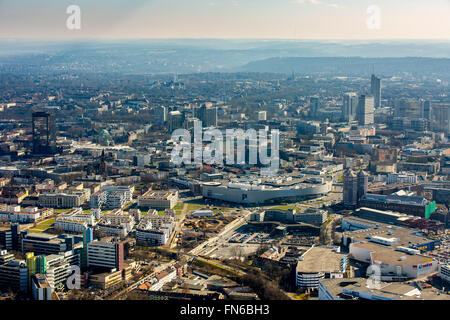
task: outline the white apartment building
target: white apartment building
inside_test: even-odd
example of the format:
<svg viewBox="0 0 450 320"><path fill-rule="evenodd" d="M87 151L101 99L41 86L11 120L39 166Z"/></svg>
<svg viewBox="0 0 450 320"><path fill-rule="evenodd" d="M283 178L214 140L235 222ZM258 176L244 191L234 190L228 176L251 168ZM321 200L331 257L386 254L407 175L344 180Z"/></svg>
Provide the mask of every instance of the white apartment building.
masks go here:
<svg viewBox="0 0 450 320"><path fill-rule="evenodd" d="M69 220L62 218L57 218L54 225L55 228L67 232L72 232L81 233L88 227L87 223L81 220Z"/></svg>
<svg viewBox="0 0 450 320"><path fill-rule="evenodd" d="M30 207L22 208L19 206L12 206L0 205L0 219L4 219L8 220L12 222L29 223L33 223L43 219L53 214L53 209L46 208L40 209L36 207Z"/></svg>

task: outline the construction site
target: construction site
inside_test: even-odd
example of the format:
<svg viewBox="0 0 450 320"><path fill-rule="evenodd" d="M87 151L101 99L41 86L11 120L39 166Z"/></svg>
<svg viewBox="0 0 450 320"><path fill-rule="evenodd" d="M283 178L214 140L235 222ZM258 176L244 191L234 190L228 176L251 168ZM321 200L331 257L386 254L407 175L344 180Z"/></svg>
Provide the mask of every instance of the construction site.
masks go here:
<svg viewBox="0 0 450 320"><path fill-rule="evenodd" d="M180 238L178 243L180 248L191 249L195 247L200 243L206 240L219 234L226 225L233 221L236 217L231 214L216 213L210 216L195 216L192 214L186 217L182 225L182 230L180 234Z"/></svg>

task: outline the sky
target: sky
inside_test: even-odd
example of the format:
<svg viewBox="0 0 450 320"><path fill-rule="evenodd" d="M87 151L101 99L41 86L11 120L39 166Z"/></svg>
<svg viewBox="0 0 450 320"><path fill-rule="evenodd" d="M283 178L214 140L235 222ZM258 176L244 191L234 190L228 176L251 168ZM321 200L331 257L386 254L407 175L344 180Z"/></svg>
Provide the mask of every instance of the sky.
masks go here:
<svg viewBox="0 0 450 320"><path fill-rule="evenodd" d="M319 40L396 39L415 39L450 40L450 0L257 0L70 0L0 0L0 39L48 39L63 40L86 39L194 38L257 39L315 39ZM71 30L67 28L66 22L70 15L66 11L70 5L78 5L81 11L81 29Z"/></svg>

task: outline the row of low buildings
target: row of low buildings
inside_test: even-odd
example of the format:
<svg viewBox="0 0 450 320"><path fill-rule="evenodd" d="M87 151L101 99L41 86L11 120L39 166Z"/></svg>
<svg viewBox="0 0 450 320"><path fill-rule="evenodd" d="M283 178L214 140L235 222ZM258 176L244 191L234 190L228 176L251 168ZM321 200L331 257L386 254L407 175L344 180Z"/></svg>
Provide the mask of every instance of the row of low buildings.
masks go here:
<svg viewBox="0 0 450 320"><path fill-rule="evenodd" d="M53 209L49 208L44 208L40 209L36 207L28 207L22 208L18 205L12 205L0 204L0 220L11 221L9 222L28 223L34 223L44 219L49 216L53 215Z"/></svg>

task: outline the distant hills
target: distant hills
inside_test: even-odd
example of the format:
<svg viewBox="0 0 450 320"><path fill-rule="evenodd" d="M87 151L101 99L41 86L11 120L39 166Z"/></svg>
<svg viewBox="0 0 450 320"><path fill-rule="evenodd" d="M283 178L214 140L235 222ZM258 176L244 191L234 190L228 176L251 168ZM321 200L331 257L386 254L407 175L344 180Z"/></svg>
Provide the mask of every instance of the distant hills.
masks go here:
<svg viewBox="0 0 450 320"><path fill-rule="evenodd" d="M126 40L118 41L95 40L74 42L7 40L0 40L0 72L93 72L135 74L190 73L205 72L265 72L311 74L365 75L375 70L378 74L397 75L406 72L421 74L431 74L444 77L449 75L450 42L440 41L318 41L286 40L221 40L217 39L143 40Z"/></svg>
<svg viewBox="0 0 450 320"><path fill-rule="evenodd" d="M251 72L285 73L288 74L294 72L297 74L327 74L355 76L363 74L370 74L374 69L377 74L390 75L398 75L407 73L415 75L441 76L443 78L449 78L450 74L450 59L446 58L421 58L413 57L391 58L332 57L286 57L282 58L272 58L251 62L240 68L240 71Z"/></svg>

